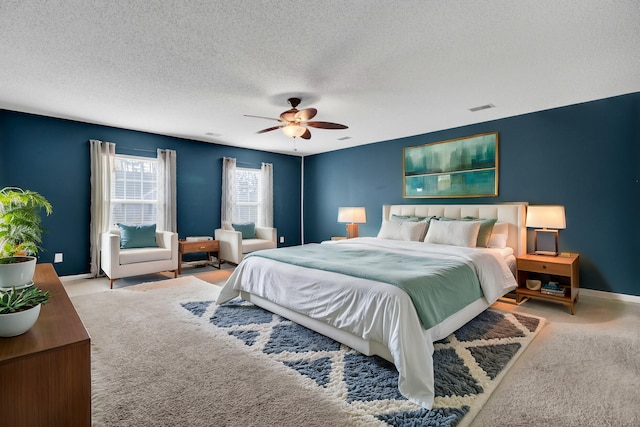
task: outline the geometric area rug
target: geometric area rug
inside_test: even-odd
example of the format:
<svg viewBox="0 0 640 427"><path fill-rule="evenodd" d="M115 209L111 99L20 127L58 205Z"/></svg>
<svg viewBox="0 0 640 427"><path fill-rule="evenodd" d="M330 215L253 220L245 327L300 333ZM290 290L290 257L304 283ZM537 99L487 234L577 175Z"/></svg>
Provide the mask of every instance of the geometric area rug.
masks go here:
<svg viewBox="0 0 640 427"><path fill-rule="evenodd" d="M237 299L218 306L214 301L193 301L180 304L195 317L207 316L209 325L224 331L244 343L248 352L259 352L297 372L311 385L320 389L331 399L339 401L361 424L388 426L466 426L471 422L508 370L544 325L544 319L492 309L488 309L446 338L434 344L435 401L432 409L428 410L408 401L398 390L398 372L393 364L377 356L365 356L333 340L243 300Z"/></svg>

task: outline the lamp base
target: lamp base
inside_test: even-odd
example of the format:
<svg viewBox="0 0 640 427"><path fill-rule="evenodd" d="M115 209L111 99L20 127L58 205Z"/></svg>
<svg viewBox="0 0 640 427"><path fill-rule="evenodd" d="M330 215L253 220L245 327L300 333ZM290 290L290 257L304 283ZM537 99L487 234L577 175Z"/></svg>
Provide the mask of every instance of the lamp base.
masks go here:
<svg viewBox="0 0 640 427"><path fill-rule="evenodd" d="M353 223L351 224L347 224L346 227L347 234L347 238L354 238L359 237L358 227L358 223Z"/></svg>
<svg viewBox="0 0 640 427"><path fill-rule="evenodd" d="M558 245L558 230L540 229L535 229L534 232L534 254L536 255L555 256L559 256ZM538 250L538 232L551 233L555 235L555 243L554 247L555 251L543 250Z"/></svg>
<svg viewBox="0 0 640 427"><path fill-rule="evenodd" d="M559 253L558 252L544 251L539 251L537 250L532 253L535 255L554 256L554 257L559 255Z"/></svg>

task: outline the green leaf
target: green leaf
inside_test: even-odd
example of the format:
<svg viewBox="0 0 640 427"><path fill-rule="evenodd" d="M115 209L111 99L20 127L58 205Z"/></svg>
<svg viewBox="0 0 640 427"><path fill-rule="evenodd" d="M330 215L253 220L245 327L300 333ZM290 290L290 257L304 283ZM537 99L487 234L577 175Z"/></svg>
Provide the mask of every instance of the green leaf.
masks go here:
<svg viewBox="0 0 640 427"><path fill-rule="evenodd" d="M43 248L39 246L42 242L42 233L45 231L41 224L41 211L44 210L47 215L52 214L52 206L43 196L36 192L13 187L7 187L0 190L0 256L11 256L20 251L35 255Z"/></svg>
<svg viewBox="0 0 640 427"><path fill-rule="evenodd" d="M47 303L51 295L50 295L49 291L44 291L34 286L16 290L15 286L8 290L0 290L0 314L8 314L23 311L34 307L38 305Z"/></svg>

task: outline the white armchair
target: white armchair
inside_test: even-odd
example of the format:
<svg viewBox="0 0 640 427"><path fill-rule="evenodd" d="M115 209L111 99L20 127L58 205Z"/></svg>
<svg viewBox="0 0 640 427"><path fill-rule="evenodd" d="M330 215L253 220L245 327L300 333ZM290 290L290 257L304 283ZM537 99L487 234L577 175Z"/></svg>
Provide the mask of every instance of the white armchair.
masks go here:
<svg viewBox="0 0 640 427"><path fill-rule="evenodd" d="M120 230L112 230L101 235L101 268L110 280L110 288L114 287L113 282L119 278L166 271L172 271L177 278L178 260L178 233L163 231L156 231L156 240L158 247L120 249Z"/></svg>
<svg viewBox="0 0 640 427"><path fill-rule="evenodd" d="M245 254L259 250L277 248L277 229L269 227L255 227L256 238L252 239L242 239L242 233L239 231L223 229L215 229L215 240L218 240L220 245L219 256L220 260L223 261L238 264L241 262Z"/></svg>

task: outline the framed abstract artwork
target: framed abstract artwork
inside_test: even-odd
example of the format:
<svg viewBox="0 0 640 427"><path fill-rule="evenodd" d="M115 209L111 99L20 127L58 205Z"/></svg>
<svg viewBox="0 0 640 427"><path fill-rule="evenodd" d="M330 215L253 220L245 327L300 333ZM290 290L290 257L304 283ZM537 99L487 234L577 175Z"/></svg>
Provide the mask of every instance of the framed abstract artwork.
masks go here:
<svg viewBox="0 0 640 427"><path fill-rule="evenodd" d="M489 197L498 195L498 133L494 132L410 147L404 147L403 152L403 198L453 198L476 197Z"/></svg>

